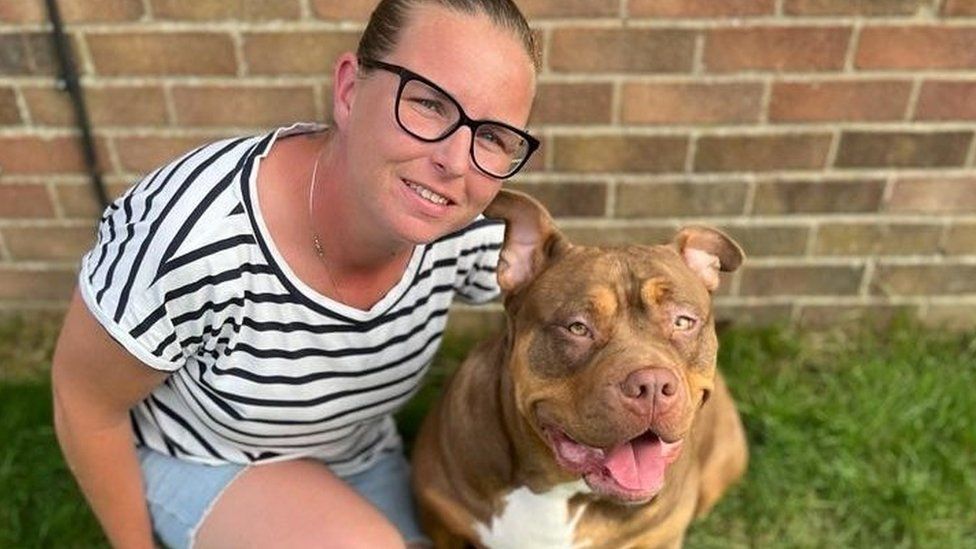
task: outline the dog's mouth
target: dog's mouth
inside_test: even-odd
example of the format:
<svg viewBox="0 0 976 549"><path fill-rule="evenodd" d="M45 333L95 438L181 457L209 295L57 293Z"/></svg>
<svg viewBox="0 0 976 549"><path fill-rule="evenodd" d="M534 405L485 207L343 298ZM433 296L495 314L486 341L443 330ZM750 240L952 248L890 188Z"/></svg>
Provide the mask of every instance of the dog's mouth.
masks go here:
<svg viewBox="0 0 976 549"><path fill-rule="evenodd" d="M631 503L642 503L650 500L663 488L666 469L680 456L683 443L681 439L667 444L657 434L650 430L620 444L606 449L589 446L575 441L563 431L550 425L543 429L559 465L570 472L580 474L589 487L597 493Z"/></svg>

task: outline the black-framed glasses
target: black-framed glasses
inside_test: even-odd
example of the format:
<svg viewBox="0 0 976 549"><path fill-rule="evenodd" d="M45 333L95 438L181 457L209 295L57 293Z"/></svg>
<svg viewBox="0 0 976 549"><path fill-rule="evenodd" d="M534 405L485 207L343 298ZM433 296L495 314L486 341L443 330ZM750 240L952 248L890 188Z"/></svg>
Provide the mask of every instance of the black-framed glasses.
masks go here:
<svg viewBox="0 0 976 549"><path fill-rule="evenodd" d="M424 142L436 142L445 139L462 126L468 127L472 133L470 155L475 165L484 173L494 178L503 179L511 177L522 168L539 145L539 141L524 131L502 122L490 120L475 120L468 117L456 99L431 81L401 66L367 58L359 59L360 65L367 68L377 68L397 74L400 78L395 104L395 117L400 127L410 135Z"/></svg>

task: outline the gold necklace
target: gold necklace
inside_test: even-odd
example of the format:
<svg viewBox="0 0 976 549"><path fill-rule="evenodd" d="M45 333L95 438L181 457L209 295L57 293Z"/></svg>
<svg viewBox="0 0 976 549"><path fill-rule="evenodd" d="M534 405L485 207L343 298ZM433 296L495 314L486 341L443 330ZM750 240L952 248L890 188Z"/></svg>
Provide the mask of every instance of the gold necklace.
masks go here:
<svg viewBox="0 0 976 549"><path fill-rule="evenodd" d="M308 210L309 220L312 236L312 242L314 250L327 275L328 279L336 293L340 302L347 303L340 288L335 279L325 257L325 253L315 226L314 203L314 191L317 180L317 172L321 158L328 142L327 141L322 146L317 153L309 184L308 203Z"/></svg>

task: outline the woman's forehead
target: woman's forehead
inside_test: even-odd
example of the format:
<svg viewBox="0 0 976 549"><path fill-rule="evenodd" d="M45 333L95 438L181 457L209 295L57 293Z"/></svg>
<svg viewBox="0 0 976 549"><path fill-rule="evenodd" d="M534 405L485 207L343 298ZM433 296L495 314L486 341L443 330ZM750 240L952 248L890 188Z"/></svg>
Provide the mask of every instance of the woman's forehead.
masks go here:
<svg viewBox="0 0 976 549"><path fill-rule="evenodd" d="M388 60L402 65L434 82L457 99L470 116L477 118L492 118L520 124L527 120L535 87L535 73L531 57L515 33L509 29L497 25L485 14L467 14L432 5L421 5L413 10Z"/></svg>

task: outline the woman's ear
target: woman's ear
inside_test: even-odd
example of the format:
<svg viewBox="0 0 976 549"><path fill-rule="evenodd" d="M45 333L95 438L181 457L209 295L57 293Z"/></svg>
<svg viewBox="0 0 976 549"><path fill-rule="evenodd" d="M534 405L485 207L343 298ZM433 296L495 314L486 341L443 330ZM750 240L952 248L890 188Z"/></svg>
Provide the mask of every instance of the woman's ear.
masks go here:
<svg viewBox="0 0 976 549"><path fill-rule="evenodd" d="M350 116L355 97L358 70L358 60L355 54L351 52L347 52L340 55L335 64L333 74L333 123L340 128L346 127Z"/></svg>

